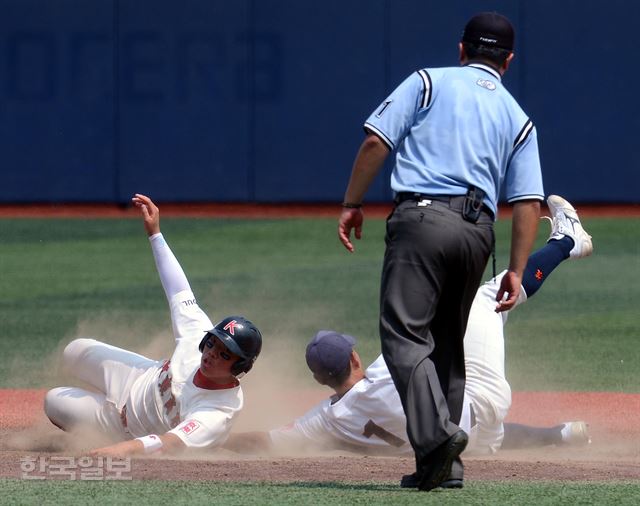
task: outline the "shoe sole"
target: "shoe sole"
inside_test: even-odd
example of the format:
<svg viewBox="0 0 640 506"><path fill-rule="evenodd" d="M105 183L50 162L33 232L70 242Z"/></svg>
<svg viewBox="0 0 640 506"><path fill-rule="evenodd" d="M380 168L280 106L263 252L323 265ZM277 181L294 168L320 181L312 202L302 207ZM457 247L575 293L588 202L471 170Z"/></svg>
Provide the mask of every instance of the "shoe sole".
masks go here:
<svg viewBox="0 0 640 506"><path fill-rule="evenodd" d="M439 488L448 489L458 489L463 488L463 480L459 479L449 479L451 480L446 480L442 482L439 486Z"/></svg>
<svg viewBox="0 0 640 506"><path fill-rule="evenodd" d="M568 441L564 441L564 444L575 446L582 446L591 444L591 439L587 423L581 422L565 422L565 425L571 425L572 427L571 433L572 433Z"/></svg>
<svg viewBox="0 0 640 506"><path fill-rule="evenodd" d="M581 245L579 249L580 253L576 253L570 257L575 259L579 258L583 258L591 255L593 251L592 238L585 232L584 233L588 237L586 238L583 237L580 239Z"/></svg>
<svg viewBox="0 0 640 506"><path fill-rule="evenodd" d="M428 491L438 487L444 482L450 474L453 461L463 452L466 447L468 442L468 438L464 432L460 431L447 441L446 457L438 470L428 473L419 481L418 488L421 490Z"/></svg>
<svg viewBox="0 0 640 506"><path fill-rule="evenodd" d="M463 488L463 479L452 479L447 480L443 481L438 487L439 488L447 489L452 488ZM400 488L418 488L418 479L416 476L412 476L408 478L403 477L400 483Z"/></svg>

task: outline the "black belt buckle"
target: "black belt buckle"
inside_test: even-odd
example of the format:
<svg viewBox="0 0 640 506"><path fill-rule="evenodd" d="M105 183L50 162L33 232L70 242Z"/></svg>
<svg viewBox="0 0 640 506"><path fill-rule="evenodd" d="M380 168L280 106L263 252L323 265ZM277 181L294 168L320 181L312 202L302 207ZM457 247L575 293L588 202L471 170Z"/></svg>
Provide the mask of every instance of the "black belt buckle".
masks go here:
<svg viewBox="0 0 640 506"><path fill-rule="evenodd" d="M464 200L462 212L462 217L467 221L473 223L477 222L483 209L483 200L486 194L482 189L476 187L470 186L467 191Z"/></svg>
<svg viewBox="0 0 640 506"><path fill-rule="evenodd" d="M398 192L395 197L393 202L397 205L403 202L408 200L412 200L417 201L421 199L421 195L420 193L408 192Z"/></svg>

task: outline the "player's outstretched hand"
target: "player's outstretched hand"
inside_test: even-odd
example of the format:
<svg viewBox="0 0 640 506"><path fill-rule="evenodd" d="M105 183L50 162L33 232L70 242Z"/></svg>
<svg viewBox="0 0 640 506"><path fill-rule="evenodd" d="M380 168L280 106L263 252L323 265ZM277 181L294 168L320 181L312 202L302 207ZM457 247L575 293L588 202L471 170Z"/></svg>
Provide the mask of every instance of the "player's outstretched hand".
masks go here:
<svg viewBox="0 0 640 506"><path fill-rule="evenodd" d="M96 449L89 452L88 455L92 457L105 457L122 458L135 453L141 453L138 442L135 440L131 441L126 441L109 446Z"/></svg>
<svg viewBox="0 0 640 506"><path fill-rule="evenodd" d="M146 230L149 237L160 232L160 227L159 223L160 219L160 214L158 208L149 197L141 194L135 194L131 201L142 211L145 230Z"/></svg>
<svg viewBox="0 0 640 506"><path fill-rule="evenodd" d="M501 284L496 297L497 305L495 311L498 312L508 311L514 307L518 298L521 287L521 278L516 272L508 271L501 280Z"/></svg>
<svg viewBox="0 0 640 506"><path fill-rule="evenodd" d="M361 208L343 208L341 215L339 219L338 234L340 240L347 250L353 253L355 249L351 241L351 231L355 228L355 238L359 240L362 235L363 213Z"/></svg>

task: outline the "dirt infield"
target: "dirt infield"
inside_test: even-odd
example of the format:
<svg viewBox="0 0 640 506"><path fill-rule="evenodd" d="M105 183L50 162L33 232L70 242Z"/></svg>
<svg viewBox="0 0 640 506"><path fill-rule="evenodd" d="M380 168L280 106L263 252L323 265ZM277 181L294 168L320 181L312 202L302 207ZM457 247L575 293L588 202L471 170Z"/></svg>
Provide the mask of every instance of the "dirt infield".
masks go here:
<svg viewBox="0 0 640 506"><path fill-rule="evenodd" d="M640 395L613 393L550 393L528 392L515 394L509 420L536 425L549 425L568 420L583 419L590 423L592 444L582 447L553 447L524 451L502 451L491 457L471 457L465 459L466 480L552 480L585 481L640 480ZM412 471L412 459L364 456L338 453L299 457L243 457L222 450L211 455L186 458L143 458L132 460L131 478L145 480L186 480L302 482L363 481L396 481L401 475ZM18 478L22 476L21 461L25 456L49 458L57 456L83 455L82 446L49 423L42 412L43 390L0 390L0 477ZM306 403L311 404L317 400L309 398ZM538 410L538 406L545 406L544 411Z"/></svg>

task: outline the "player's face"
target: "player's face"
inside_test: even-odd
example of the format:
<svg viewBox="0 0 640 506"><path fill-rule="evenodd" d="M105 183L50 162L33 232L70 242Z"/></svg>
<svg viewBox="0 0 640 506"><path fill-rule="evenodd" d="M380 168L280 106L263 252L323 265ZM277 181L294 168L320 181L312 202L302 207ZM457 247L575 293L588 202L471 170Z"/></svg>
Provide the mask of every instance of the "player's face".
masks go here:
<svg viewBox="0 0 640 506"><path fill-rule="evenodd" d="M217 337L210 335L205 344L202 355L200 370L205 377L214 381L228 381L229 377L232 376L231 371L232 365L237 361L239 357L230 351Z"/></svg>

